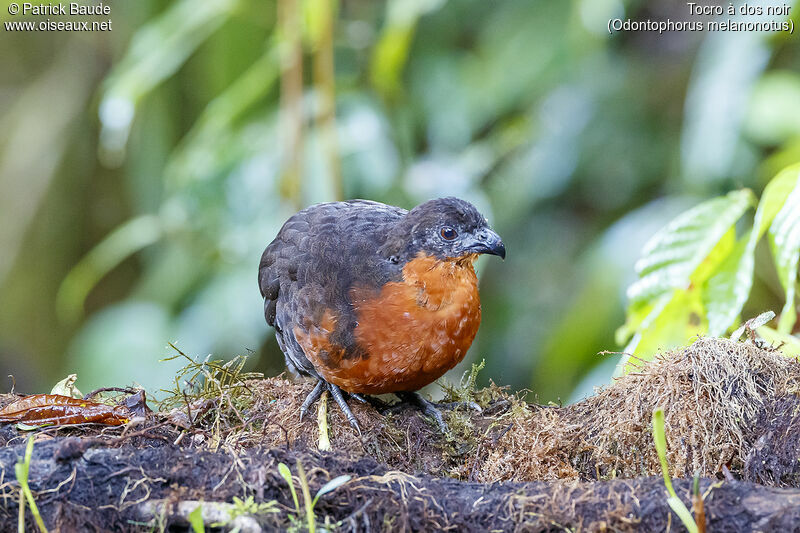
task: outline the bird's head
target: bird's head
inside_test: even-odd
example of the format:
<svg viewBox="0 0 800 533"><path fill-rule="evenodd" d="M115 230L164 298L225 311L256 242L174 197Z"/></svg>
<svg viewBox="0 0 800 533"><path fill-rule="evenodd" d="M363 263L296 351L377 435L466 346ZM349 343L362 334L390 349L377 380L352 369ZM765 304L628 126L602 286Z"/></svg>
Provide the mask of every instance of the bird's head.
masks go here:
<svg viewBox="0 0 800 533"><path fill-rule="evenodd" d="M383 250L386 255L401 260L408 260L420 254L432 256L442 259L454 259L481 254L490 254L505 258L506 250L501 238L490 228L486 219L472 204L457 198L449 197L431 200L412 209L405 216L389 234Z"/></svg>

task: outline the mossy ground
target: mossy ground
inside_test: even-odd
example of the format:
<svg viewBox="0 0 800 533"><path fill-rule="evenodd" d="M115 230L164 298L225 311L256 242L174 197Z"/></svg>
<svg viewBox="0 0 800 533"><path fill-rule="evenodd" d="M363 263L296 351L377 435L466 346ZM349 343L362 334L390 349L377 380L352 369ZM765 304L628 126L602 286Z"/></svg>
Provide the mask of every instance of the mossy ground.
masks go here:
<svg viewBox="0 0 800 533"><path fill-rule="evenodd" d="M487 527L503 530L582 529L642 529L670 516L658 477L661 473L651 434L650 420L654 407L664 407L671 475L686 478L697 473L705 479L708 505L723 505L732 478L768 486L798 487L800 442L800 364L775 350L760 348L750 343L702 338L690 346L662 356L583 401L563 407L537 406L496 386L475 390L473 378L446 389L447 400L477 402L482 411L466 408L444 411L450 430L444 434L416 409L404 406L381 413L374 406L350 402L363 432L359 436L331 401L327 419L332 452L318 452L320 426L315 415L299 421L299 407L313 383L284 377L257 379L230 369L200 368L205 383L186 395L179 391L151 417L129 427L105 428L94 426L39 429L35 454L44 479L31 472L31 484L49 511L58 506L59 524L92 510L91 492L103 486L90 464L107 462L101 477L114 487L99 517L107 523L122 520L128 530L186 523L174 506L184 501L231 502L234 496L275 503L277 511L254 517L254 523L269 527L302 528L286 484L277 474L277 462L284 461L294 469L298 459L305 463L312 492L334 475L351 474L354 479L321 500L317 520L348 530L393 530L402 526L412 529L461 524L467 513ZM16 516L13 463L28 435L7 424L0 432L0 440L5 446L3 497L5 521ZM464 499L460 510L437 499L437 490ZM14 399L8 394L0 399L0 406ZM716 519L726 514L716 507Z"/></svg>

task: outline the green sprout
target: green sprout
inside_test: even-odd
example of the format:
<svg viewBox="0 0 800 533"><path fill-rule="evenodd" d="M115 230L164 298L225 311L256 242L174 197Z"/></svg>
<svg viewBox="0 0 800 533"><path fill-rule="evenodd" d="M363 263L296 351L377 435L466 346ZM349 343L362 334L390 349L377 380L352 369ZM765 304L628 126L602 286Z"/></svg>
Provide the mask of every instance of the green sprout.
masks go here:
<svg viewBox="0 0 800 533"><path fill-rule="evenodd" d="M205 526L202 511L202 505L198 505L187 517L190 524L192 528L193 533L205 533Z"/></svg>
<svg viewBox="0 0 800 533"><path fill-rule="evenodd" d="M26 500L30 507L36 524L41 533L47 533L47 529L45 526L28 484L29 471L34 443L34 439L31 434L28 441L23 461L15 463L15 472L17 480L20 485L20 496L18 522L18 531L21 533L25 532L25 508Z"/></svg>
<svg viewBox="0 0 800 533"><path fill-rule="evenodd" d="M297 461L298 476L300 483L300 488L303 495L305 511L305 516L309 533L315 533L316 529L316 520L314 509L320 497L335 490L346 483L351 479L351 475L342 475L335 478L324 484L317 492L313 499L310 497L310 490L307 478L301 462ZM286 480L291 492L297 514L300 515L300 507L291 472L288 467L283 463L279 463L278 468L280 475Z"/></svg>
<svg viewBox="0 0 800 533"><path fill-rule="evenodd" d="M678 516L689 533L698 533L698 527L691 513L677 495L673 487L669 473L669 469L666 454L667 445L666 440L664 412L662 407L655 408L652 415L653 435L656 449L660 462L665 485L669 495L667 502L670 507Z"/></svg>

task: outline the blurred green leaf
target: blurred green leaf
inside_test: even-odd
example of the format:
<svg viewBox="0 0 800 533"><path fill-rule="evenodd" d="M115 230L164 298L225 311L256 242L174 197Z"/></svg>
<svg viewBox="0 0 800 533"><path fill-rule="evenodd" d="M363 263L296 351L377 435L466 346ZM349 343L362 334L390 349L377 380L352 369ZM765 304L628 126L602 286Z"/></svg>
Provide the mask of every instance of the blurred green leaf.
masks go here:
<svg viewBox="0 0 800 533"><path fill-rule="evenodd" d="M768 326L762 326L756 329L757 334L768 342L775 346L780 346L780 350L786 355L792 357L800 357L800 339L796 336L784 333Z"/></svg>
<svg viewBox="0 0 800 533"><path fill-rule="evenodd" d="M798 271L798 262L800 258L800 165L795 165L782 172L775 180L785 180L785 186L793 185L791 192L787 195L781 208L775 216L769 229L769 238L779 278L784 289L786 301L782 310L777 329L782 333L791 333L797 319L795 304L796 287Z"/></svg>
<svg viewBox="0 0 800 533"><path fill-rule="evenodd" d="M181 0L170 5L164 13L138 30L134 36L126 54L106 80L99 108L99 113L102 126L101 137L101 147L114 162L124 148L138 101L165 79L174 74L193 52L216 30L220 27L235 10L239 0L208 0L201 2Z"/></svg>
<svg viewBox="0 0 800 533"><path fill-rule="evenodd" d="M772 145L778 144L800 135L800 76L795 72L785 71L766 72L754 87L747 116L746 127L748 134L757 141L763 144Z"/></svg>
<svg viewBox="0 0 800 533"><path fill-rule="evenodd" d="M389 0L385 24L373 53L371 63L371 78L374 85L386 96L390 96L398 90L400 77L403 71L408 55L416 25L420 17L443 6L447 0Z"/></svg>
<svg viewBox="0 0 800 533"><path fill-rule="evenodd" d="M174 190L186 185L188 181L200 179L209 174L209 166L214 167L210 158L220 146L221 139L231 138L234 134L236 121L260 102L273 88L278 76L278 63L276 45L271 44L262 56L223 92L210 102L175 151L168 162L165 171L169 186Z"/></svg>
<svg viewBox="0 0 800 533"><path fill-rule="evenodd" d="M126 258L145 247L157 242L163 236L163 227L161 219L154 215L144 215L128 221L116 229L90 251L78 264L73 267L63 281L56 297L56 310L63 321L73 322L79 318L83 311L84 301L91 290L103 277Z"/></svg>
<svg viewBox="0 0 800 533"><path fill-rule="evenodd" d="M325 27L329 20L335 19L338 13L338 0L303 0L303 10L305 21L304 27L307 33L307 37L310 44L313 48L319 46Z"/></svg>
<svg viewBox="0 0 800 533"><path fill-rule="evenodd" d="M202 504L203 503L199 503L195 508L187 517L190 524L194 533L205 533L205 525L203 517Z"/></svg>

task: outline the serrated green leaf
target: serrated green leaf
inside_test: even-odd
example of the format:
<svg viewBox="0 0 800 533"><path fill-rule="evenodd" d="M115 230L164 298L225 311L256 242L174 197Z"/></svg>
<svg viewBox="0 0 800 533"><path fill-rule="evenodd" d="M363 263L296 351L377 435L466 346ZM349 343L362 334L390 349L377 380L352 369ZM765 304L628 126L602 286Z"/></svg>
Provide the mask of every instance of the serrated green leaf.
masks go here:
<svg viewBox="0 0 800 533"><path fill-rule="evenodd" d="M694 272L690 277L691 283L699 285L705 282L719 269L720 265L726 261L737 246L736 232L734 227L731 227L723 236L705 258L701 262Z"/></svg>
<svg viewBox="0 0 800 533"><path fill-rule="evenodd" d="M681 214L648 241L636 266L640 278L628 288L629 304L626 324L617 331L617 340L631 339L623 351L649 361L657 351L671 348L686 342L694 335L707 333L709 325L705 308L710 303L703 297L708 280L716 291L726 289L731 279L735 280L746 243L736 241L734 226L748 208L755 204L755 197L750 190L744 189L705 202ZM728 310L711 303L714 314L714 328L726 328L722 324L733 321L724 312ZM616 373L620 375L629 369L629 355L619 362ZM725 275L717 275L721 267L725 268ZM741 291L749 293L749 285Z"/></svg>
<svg viewBox="0 0 800 533"><path fill-rule="evenodd" d="M676 289L672 293L663 295L655 304L633 337L623 350L624 354L633 354L638 360L650 360L660 351L684 344L694 336L707 333L708 324L704 316L700 290L696 288L689 290ZM630 370L630 355L626 355L621 358L614 375L619 376Z"/></svg>
<svg viewBox="0 0 800 533"><path fill-rule="evenodd" d="M720 336L734 323L749 295L752 285L754 270L754 256L756 245L779 213L783 210L789 196L797 184L800 167L796 165L779 173L766 187L755 214L753 227L746 237L742 238L737 244L736 248L706 285L704 297L709 324L709 335Z"/></svg>
<svg viewBox="0 0 800 533"><path fill-rule="evenodd" d="M750 190L744 189L704 202L680 215L654 236L645 246L635 268L640 278L628 288L628 297L633 302L653 300L674 289L686 289L692 281L692 277L731 228L750 206L755 204L755 198Z"/></svg>
<svg viewBox="0 0 800 533"><path fill-rule="evenodd" d="M782 171L774 181L780 180L781 192L786 193L786 189L791 185L792 187L786 195L785 200L773 220L769 228L769 238L777 272L785 293L786 301L781 313L777 329L782 333L790 333L797 319L795 307L796 283L800 258L800 166L796 165Z"/></svg>
<svg viewBox="0 0 800 533"><path fill-rule="evenodd" d="M708 333L712 336L721 336L735 322L748 296L752 285L753 263L753 251L749 245L750 241L749 234L745 237L739 240L732 251L718 267L716 272L706 280L702 294L704 307L709 324Z"/></svg>

